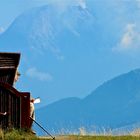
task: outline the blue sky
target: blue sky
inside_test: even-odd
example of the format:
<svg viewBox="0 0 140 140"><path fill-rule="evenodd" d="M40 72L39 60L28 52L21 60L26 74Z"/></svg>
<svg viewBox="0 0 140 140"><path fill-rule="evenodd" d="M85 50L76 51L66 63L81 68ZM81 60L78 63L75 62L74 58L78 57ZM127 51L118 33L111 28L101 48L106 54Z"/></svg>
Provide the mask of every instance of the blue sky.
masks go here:
<svg viewBox="0 0 140 140"><path fill-rule="evenodd" d="M55 34L52 39L56 45L44 49L48 50L46 53L46 67L43 62L37 65L31 64L25 72L22 67L20 68L23 74L19 83L19 88L31 90L33 94L33 96L37 97L40 90L43 90L42 97L44 102L46 99L48 103L64 98L73 96L78 97L84 97L89 94L97 87L104 82L116 76L137 68L140 68L140 44L140 29L139 25L140 21L139 19L140 11L140 1L138 0L76 0L0 0L0 29L1 33L5 31L12 23L16 17L30 9L48 4L54 5L54 13L52 12L50 16L52 21L60 21L54 26L56 30ZM66 13L73 18L66 17L62 19L60 15L66 11L70 5L79 6L83 9L88 10L88 18L80 16L80 20L84 18L85 22L81 23L70 13ZM46 30L43 30L46 26L42 24L38 30L43 32ZM38 45L37 51L41 53L44 51ZM42 83L42 87L34 88L38 83ZM25 79L29 80L28 84L24 84L24 82L28 82ZM32 80L36 80L36 82L32 83ZM35 31L35 35L39 32ZM70 33L66 34L68 30ZM61 44L63 46L58 46ZM45 33L42 35L46 35ZM63 29L62 24L64 27Z"/></svg>
<svg viewBox="0 0 140 140"><path fill-rule="evenodd" d="M0 20L1 18L0 23L0 27L4 29L5 29L13 22L15 18L27 10L29 10L29 9L37 6L41 6L48 3L46 0L0 0Z"/></svg>

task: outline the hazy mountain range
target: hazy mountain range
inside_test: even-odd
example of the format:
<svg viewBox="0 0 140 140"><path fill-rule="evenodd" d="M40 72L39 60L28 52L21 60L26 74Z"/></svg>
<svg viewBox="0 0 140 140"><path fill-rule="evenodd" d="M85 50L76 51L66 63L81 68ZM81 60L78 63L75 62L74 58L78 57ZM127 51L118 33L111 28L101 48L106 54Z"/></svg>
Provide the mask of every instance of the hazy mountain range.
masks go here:
<svg viewBox="0 0 140 140"><path fill-rule="evenodd" d="M137 11L139 7L135 8L135 4L133 5L124 1L119 1L117 4L112 1L98 2L89 0L87 5L67 5L67 7L57 7L53 5L47 5L31 9L18 16L5 32L0 33L0 51L16 51L21 52L21 57L20 68L22 79L21 83L19 83L19 89L23 91L30 91L34 97L41 96L42 102L44 107L36 111L36 120L45 126L50 132L59 133L62 129L66 132L77 132L80 127L84 127L90 131L101 127L114 129L120 127L131 126L139 122L140 115L139 111L140 97L140 90L139 86L140 80L140 70L138 69L119 76L103 84L96 89L94 88L105 80L118 74L140 66L139 63L139 55L137 51L137 55L131 55L132 57L127 56L127 51L138 48L136 44L139 44L139 33L137 29L139 24L140 23L135 20L139 18ZM87 96L87 92L95 89L93 92ZM46 106L44 105L54 101L55 102ZM119 54L117 51L124 51ZM63 98L71 96L71 98ZM41 130L37 128L39 133ZM77 98L79 97L86 97L84 98Z"/></svg>
<svg viewBox="0 0 140 140"><path fill-rule="evenodd" d="M111 0L103 2L93 1L89 0L85 1L78 0L76 5L72 5L70 0L67 5L68 6L61 5L58 1L53 4L33 8L19 15L9 27L5 31L0 34L0 51L16 51L21 52L21 61L19 67L21 74L21 80L17 87L23 91L30 91L35 98L39 96L42 98L42 102L41 106L62 98L73 96L80 97L84 97L104 81L117 75L139 67L139 56L131 57L111 50L119 45L122 37L126 35L125 41L129 41L127 44L134 42L128 40L134 37L130 35L137 34L133 28L133 23L129 23L131 19L130 15L134 12L128 12L130 8L134 6L130 4L128 8L128 2L120 1L115 3ZM125 21L121 22L120 21L125 19ZM126 45L124 48L127 49ZM121 10L117 10L121 8Z"/></svg>
<svg viewBox="0 0 140 140"><path fill-rule="evenodd" d="M64 133L71 132L78 132L78 128L85 127L87 131L92 131L90 132L103 128L107 130L108 129L114 129L122 127L129 125L129 129L130 128L132 129L130 126L132 125L140 122L140 114L139 110L140 102L140 69L136 69L136 70L130 72L119 76L106 82L93 91L93 92L84 98L82 99L76 98L74 97L63 99L37 110L37 120L40 122L47 128L53 132L59 133L62 129Z"/></svg>
<svg viewBox="0 0 140 140"><path fill-rule="evenodd" d="M21 60L19 68L22 74L21 80L22 83L19 84L19 88L22 90L32 91L31 92L35 98L39 96L43 99L42 103L49 102L57 99L60 97L66 97L72 94L78 93L75 89L74 93L72 89L68 91L67 95L65 94L70 84L68 83L72 80L73 82L75 76L71 77L70 75L74 75L79 72L79 78L83 73L85 68L84 64L87 64L88 59L85 55L88 53L85 50L92 36L92 28L90 28L94 22L94 18L88 9L84 8L79 5L75 6L68 6L67 9L63 10L52 5L44 5L46 6L37 7L25 12L16 18L6 31L0 34L0 51L21 52ZM80 74L78 65L82 62L83 63L81 67L83 67ZM83 61L80 59L87 58ZM55 93L60 90L59 94ZM67 88L63 88L64 84ZM65 77L67 77L67 83ZM39 94L41 90L41 96Z"/></svg>

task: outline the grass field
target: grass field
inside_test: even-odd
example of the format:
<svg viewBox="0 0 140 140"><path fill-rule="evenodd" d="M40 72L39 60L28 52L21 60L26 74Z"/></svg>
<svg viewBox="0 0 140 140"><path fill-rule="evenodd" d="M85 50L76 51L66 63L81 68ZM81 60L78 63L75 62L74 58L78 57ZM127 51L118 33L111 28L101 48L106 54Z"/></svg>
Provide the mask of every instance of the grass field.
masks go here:
<svg viewBox="0 0 140 140"><path fill-rule="evenodd" d="M140 135L134 136L135 135L121 136L100 136L102 135L95 136L97 135L92 136L88 135L90 136L86 135L82 136L83 135L63 135L59 136L55 136L55 140L140 140ZM52 138L48 137L39 137L32 134L31 133L20 130L13 130L5 132L3 132L0 128L0 140L52 140Z"/></svg>
<svg viewBox="0 0 140 140"><path fill-rule="evenodd" d="M56 140L140 140L140 137L136 136L60 136L56 137Z"/></svg>
<svg viewBox="0 0 140 140"><path fill-rule="evenodd" d="M31 133L32 132L20 130L11 129L13 130L4 131L0 129L0 140L40 140L40 138L39 138Z"/></svg>

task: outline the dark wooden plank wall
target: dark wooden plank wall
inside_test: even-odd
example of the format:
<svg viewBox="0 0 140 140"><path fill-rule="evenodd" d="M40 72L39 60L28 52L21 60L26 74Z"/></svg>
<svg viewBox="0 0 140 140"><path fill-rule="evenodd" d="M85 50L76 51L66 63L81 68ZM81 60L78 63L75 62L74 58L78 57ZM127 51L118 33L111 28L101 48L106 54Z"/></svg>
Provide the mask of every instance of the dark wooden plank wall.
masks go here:
<svg viewBox="0 0 140 140"><path fill-rule="evenodd" d="M21 120L20 127L23 128L30 128L31 126L31 121L29 117L30 117L30 93L26 92L27 93L23 92L19 95L21 95L21 101L20 99L21 103L20 101L21 105L21 116L20 114L21 118L20 117Z"/></svg>
<svg viewBox="0 0 140 140"><path fill-rule="evenodd" d="M16 128L20 128L20 97L17 96L13 94L9 91L4 89L1 87L0 88L0 104L1 104L0 108L0 112L2 112L2 113L6 112L9 113L5 116L1 116L1 120L0 123L1 127L5 129L9 127L12 128L12 127Z"/></svg>
<svg viewBox="0 0 140 140"><path fill-rule="evenodd" d="M30 120L29 118L30 114L30 94L28 93L22 93L18 92L15 88L12 87L14 83L14 79L17 68L19 63L20 57L20 53L0 53L0 111L1 113L8 112L8 116L7 114L6 116L0 115L0 127L2 127L4 129L12 127L17 128L29 128Z"/></svg>
<svg viewBox="0 0 140 140"><path fill-rule="evenodd" d="M0 122L0 124L3 129L10 128L20 128L20 96L18 96L14 93L13 92L11 89L7 88L6 89L7 85L1 84L0 87L0 112L4 113L7 112L8 114L4 116L1 115Z"/></svg>
<svg viewBox="0 0 140 140"><path fill-rule="evenodd" d="M0 53L0 81L3 82L10 83L8 84L13 85L14 81L15 74L18 66L19 64L20 57L20 53Z"/></svg>
<svg viewBox="0 0 140 140"><path fill-rule="evenodd" d="M3 112L7 112L9 114L5 116L2 116L1 114L0 120L0 124L1 128L5 129L10 128L30 128L30 117L29 119L30 113L30 93L24 92L19 92L14 88L8 84L2 83L0 83L0 112L5 113Z"/></svg>
<svg viewBox="0 0 140 140"><path fill-rule="evenodd" d="M12 85L13 85L14 81L14 79L17 67L18 67L20 58L20 53L0 53L0 82L4 82L9 84Z"/></svg>

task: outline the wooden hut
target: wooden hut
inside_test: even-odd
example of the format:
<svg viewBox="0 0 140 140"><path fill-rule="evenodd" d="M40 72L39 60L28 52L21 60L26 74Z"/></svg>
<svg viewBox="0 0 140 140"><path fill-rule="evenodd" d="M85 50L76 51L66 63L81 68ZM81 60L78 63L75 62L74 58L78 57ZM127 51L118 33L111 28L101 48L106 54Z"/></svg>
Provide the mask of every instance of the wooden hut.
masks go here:
<svg viewBox="0 0 140 140"><path fill-rule="evenodd" d="M13 87L14 82L14 78L19 64L20 58L20 53L0 53L0 128L4 129L11 128L30 128L30 93L26 92L21 92L17 90Z"/></svg>

